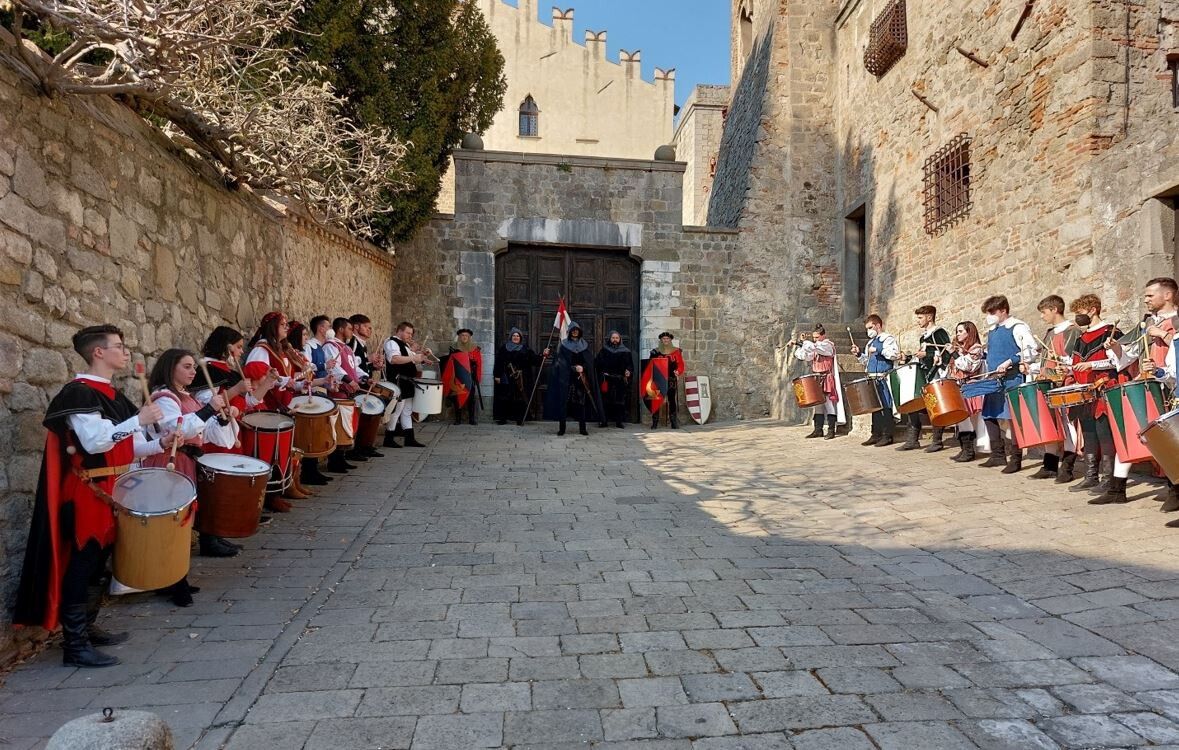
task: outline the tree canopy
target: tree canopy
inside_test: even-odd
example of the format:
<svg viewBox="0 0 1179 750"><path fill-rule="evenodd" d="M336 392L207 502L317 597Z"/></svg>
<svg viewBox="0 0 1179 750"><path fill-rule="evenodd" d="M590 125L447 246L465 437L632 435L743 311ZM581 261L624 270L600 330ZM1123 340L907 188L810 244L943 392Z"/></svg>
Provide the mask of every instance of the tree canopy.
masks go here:
<svg viewBox="0 0 1179 750"><path fill-rule="evenodd" d="M304 11L297 19L292 41L309 60L319 64L329 82L346 103L347 114L362 125L385 128L408 147L401 166L410 185L383 195L389 207L371 220L378 240L389 243L405 240L432 216L449 156L466 132L485 132L502 105L506 84L504 62L492 33L479 8L470 0L307 0Z"/></svg>

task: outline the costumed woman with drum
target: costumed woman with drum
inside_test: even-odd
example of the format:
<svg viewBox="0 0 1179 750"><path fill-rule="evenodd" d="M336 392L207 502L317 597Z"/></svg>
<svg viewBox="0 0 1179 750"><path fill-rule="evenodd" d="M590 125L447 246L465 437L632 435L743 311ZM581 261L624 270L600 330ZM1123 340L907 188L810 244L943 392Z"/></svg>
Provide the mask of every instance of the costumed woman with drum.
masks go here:
<svg viewBox="0 0 1179 750"><path fill-rule="evenodd" d="M86 370L64 386L50 403L43 423L48 432L19 587L13 614L13 624L54 629L61 624L63 636L63 664L79 667L103 667L120 663L116 657L98 651L94 646L111 645L127 640L126 634L106 632L96 624L103 592L105 569L115 543L117 526L111 503L116 481L140 458L165 452L181 437L177 434L150 440L144 428L162 420L160 406L150 402L138 409L112 383L113 376L128 365L130 354L120 330L111 324L80 329L72 338L73 348L86 363Z"/></svg>
<svg viewBox="0 0 1179 750"><path fill-rule="evenodd" d="M836 359L836 348L834 342L829 339L823 324L817 324L812 331L812 339L800 342L794 352L796 359L811 363L812 374L796 378L793 384L797 403L814 407L813 422L813 431L804 437L808 438L824 438L824 425L828 428L824 439L835 439L837 426L846 422L841 395L842 389Z"/></svg>
<svg viewBox="0 0 1179 750"><path fill-rule="evenodd" d="M955 426L961 451L950 459L961 464L976 460L976 448L980 435L986 435L981 412L985 394L989 387L982 382L969 382L984 372L986 355L977 327L972 321L964 321L957 324L952 347L949 353L951 368L948 376L960 383L960 391L965 401L967 416Z"/></svg>

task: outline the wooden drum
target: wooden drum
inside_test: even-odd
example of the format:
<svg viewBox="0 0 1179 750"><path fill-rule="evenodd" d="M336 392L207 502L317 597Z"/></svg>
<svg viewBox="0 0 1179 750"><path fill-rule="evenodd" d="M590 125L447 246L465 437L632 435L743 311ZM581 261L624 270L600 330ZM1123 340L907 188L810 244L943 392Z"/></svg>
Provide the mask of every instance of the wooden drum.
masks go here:
<svg viewBox="0 0 1179 750"><path fill-rule="evenodd" d="M379 398L370 394L358 394L355 400L359 416L356 437L356 446L363 448L368 448L375 445L380 425L385 412L385 403Z"/></svg>
<svg viewBox="0 0 1179 750"><path fill-rule="evenodd" d="M970 416L970 410L962 393L960 385L956 380L948 378L935 380L925 385L923 391L923 401L931 423L935 427L949 427L961 422Z"/></svg>
<svg viewBox="0 0 1179 750"><path fill-rule="evenodd" d="M294 437L293 442L295 447L299 448L307 458L320 458L334 452L336 445L334 419L338 413L338 408L332 400L317 396L300 396L292 399L290 403L290 414L295 420Z"/></svg>
<svg viewBox="0 0 1179 750"><path fill-rule="evenodd" d="M355 437L358 428L359 416L356 401L350 398L333 399L338 411L335 421L335 438L337 447L350 448L355 444Z"/></svg>
<svg viewBox="0 0 1179 750"><path fill-rule="evenodd" d="M827 398L822 387L827 377L826 373L817 373L799 376L792 380L793 391L798 408L807 408L821 405Z"/></svg>
<svg viewBox="0 0 1179 750"><path fill-rule="evenodd" d="M1098 399L1098 390L1091 385L1083 384L1076 384L1066 386L1056 387L1046 392L1046 399L1049 407L1055 409L1062 409L1094 402Z"/></svg>
<svg viewBox="0 0 1179 750"><path fill-rule="evenodd" d="M846 384L845 389L846 406L849 413L855 416L867 414L882 410L883 406L878 388L878 378L865 377L860 379L854 380Z"/></svg>
<svg viewBox="0 0 1179 750"><path fill-rule="evenodd" d="M247 456L225 453L205 454L197 459L197 479L198 509L195 526L199 532L227 538L241 538L251 536L257 531L271 469L270 463Z"/></svg>
<svg viewBox="0 0 1179 750"><path fill-rule="evenodd" d="M123 474L116 482L111 494L115 504L117 534L112 560L114 578L120 583L133 589L152 590L169 587L187 575L190 564L194 508L197 492L192 480L181 473L164 468L143 468Z"/></svg>
<svg viewBox="0 0 1179 750"><path fill-rule="evenodd" d="M1171 481L1179 483L1179 408L1166 413L1153 421L1138 434L1139 439L1148 447L1154 461L1160 466Z"/></svg>

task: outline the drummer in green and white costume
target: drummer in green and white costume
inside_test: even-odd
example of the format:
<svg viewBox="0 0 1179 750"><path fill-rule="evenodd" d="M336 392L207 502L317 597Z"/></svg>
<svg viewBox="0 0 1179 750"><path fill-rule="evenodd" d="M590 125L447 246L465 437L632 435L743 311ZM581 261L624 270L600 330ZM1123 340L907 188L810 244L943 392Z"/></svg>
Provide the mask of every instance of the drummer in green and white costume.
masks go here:
<svg viewBox="0 0 1179 750"><path fill-rule="evenodd" d="M912 355L926 383L944 377L945 369L941 366L938 356L941 352L945 351L951 340L947 331L936 323L937 309L931 305L923 305L914 311L917 327L922 331L920 341L922 353ZM903 451L916 449L920 447L919 439L922 427L921 415L925 410L907 414L909 424L906 436L906 442L897 449ZM934 426L931 444L925 452L936 452L942 450L944 429Z"/></svg>

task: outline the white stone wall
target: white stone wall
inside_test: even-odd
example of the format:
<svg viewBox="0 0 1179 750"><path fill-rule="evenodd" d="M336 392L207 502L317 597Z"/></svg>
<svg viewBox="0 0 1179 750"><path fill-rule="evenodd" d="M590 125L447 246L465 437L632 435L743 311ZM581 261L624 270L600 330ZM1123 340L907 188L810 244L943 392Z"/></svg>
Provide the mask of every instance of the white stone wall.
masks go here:
<svg viewBox="0 0 1179 750"><path fill-rule="evenodd" d="M561 11L554 7L551 27L538 20L536 0L521 0L515 8L500 0L476 0L494 34L504 59L507 85L503 108L483 137L486 150L532 153L578 155L613 158L652 159L658 147L672 142L675 100L674 61L655 61L667 65L666 71L656 67L655 79L650 83L641 77L641 54L638 50L620 51L620 63L607 60L607 32L586 32L584 43L573 40L573 10ZM519 136L519 106L529 94L539 106L539 137ZM445 176L437 207L442 214L454 211L454 163Z"/></svg>

